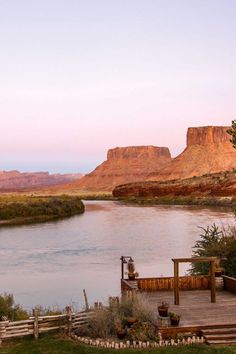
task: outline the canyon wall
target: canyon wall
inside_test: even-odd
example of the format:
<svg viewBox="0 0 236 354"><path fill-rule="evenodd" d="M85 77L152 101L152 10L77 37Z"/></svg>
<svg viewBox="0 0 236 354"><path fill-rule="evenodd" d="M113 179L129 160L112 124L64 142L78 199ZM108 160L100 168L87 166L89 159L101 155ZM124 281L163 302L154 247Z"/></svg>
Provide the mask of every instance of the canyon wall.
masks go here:
<svg viewBox="0 0 236 354"><path fill-rule="evenodd" d="M148 178L148 180L160 181L161 180L182 179L195 176L199 176L210 173L218 173L216 172L231 170L236 167L236 151L230 142L230 137L226 130L230 127L212 126L189 128L187 134L187 146L184 151L170 162L167 166L157 173L151 173Z"/></svg>
<svg viewBox="0 0 236 354"><path fill-rule="evenodd" d="M144 180L152 173L157 173L171 161L171 156L168 148L164 147L146 146L133 146L129 147L119 147L109 150L107 154L107 159L92 172L84 176L81 180L70 183L66 188L68 189L76 189L84 191L111 191L116 185L126 183Z"/></svg>

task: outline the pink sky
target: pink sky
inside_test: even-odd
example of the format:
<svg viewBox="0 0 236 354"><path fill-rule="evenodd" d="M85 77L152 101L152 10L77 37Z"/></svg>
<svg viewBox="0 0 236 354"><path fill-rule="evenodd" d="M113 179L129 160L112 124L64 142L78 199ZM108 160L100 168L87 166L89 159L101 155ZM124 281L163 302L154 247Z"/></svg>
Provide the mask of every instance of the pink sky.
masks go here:
<svg viewBox="0 0 236 354"><path fill-rule="evenodd" d="M121 1L109 0L68 1L58 0L34 2L10 0L1 5L0 22L2 37L1 42L0 73L1 159L0 170L18 169L22 171L47 170L54 172L88 172L105 159L107 150L116 146L145 145L168 146L174 156L181 152L185 146L186 131L188 126L219 125L229 125L235 117L236 67L235 23L234 16L236 5L234 1L203 0L175 1L148 0L148 2L139 0Z"/></svg>

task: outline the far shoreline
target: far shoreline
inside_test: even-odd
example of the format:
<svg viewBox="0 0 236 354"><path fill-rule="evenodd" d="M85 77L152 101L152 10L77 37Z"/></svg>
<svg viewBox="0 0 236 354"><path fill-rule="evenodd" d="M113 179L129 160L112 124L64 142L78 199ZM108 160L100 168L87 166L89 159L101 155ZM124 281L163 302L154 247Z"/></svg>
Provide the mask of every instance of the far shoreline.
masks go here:
<svg viewBox="0 0 236 354"><path fill-rule="evenodd" d="M64 195L58 196L43 196L9 195L4 195L0 194L0 227L41 223L55 220L59 220L83 213L85 209L83 203L79 197L75 196L68 196Z"/></svg>

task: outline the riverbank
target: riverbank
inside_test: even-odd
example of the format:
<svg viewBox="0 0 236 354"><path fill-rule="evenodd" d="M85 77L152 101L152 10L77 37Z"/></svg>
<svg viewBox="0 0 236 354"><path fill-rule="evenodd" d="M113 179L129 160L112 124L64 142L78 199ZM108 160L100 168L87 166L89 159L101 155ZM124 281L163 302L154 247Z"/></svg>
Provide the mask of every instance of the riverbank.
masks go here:
<svg viewBox="0 0 236 354"><path fill-rule="evenodd" d="M0 226L13 225L21 225L42 222L69 217L74 215L84 213L84 205L79 197L75 196L68 196L64 195L60 196L37 196L15 195L0 195Z"/></svg>
<svg viewBox="0 0 236 354"><path fill-rule="evenodd" d="M183 196L164 196L162 197L123 197L117 198L117 200L133 204L146 205L186 205L207 206L211 207L213 206L222 207L226 207L236 209L236 198L232 197L205 197Z"/></svg>
<svg viewBox="0 0 236 354"><path fill-rule="evenodd" d="M113 196L121 200L142 204L156 204L185 205L221 206L236 207L236 175L235 171L224 172L204 175L199 177L166 181L147 181L131 183L118 186L113 190Z"/></svg>

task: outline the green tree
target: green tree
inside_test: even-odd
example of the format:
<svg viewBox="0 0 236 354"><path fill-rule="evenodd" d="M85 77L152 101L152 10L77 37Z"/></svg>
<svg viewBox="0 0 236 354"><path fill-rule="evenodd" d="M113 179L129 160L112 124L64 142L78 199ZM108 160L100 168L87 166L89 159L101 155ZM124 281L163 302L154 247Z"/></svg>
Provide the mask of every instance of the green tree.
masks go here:
<svg viewBox="0 0 236 354"><path fill-rule="evenodd" d="M193 248L193 257L207 257L214 256L221 260L221 266L225 269L225 274L229 276L236 277L236 227L229 227L228 229L224 230L219 229L215 224L211 225L206 228L201 228L203 232L202 233L199 240L195 244ZM209 273L209 263L194 263L190 269L190 273L198 275L204 275Z"/></svg>
<svg viewBox="0 0 236 354"><path fill-rule="evenodd" d="M27 313L20 305L16 304L15 304L13 295L11 294L3 293L5 294L0 295L0 321L5 319L12 320L20 320L29 318Z"/></svg>
<svg viewBox="0 0 236 354"><path fill-rule="evenodd" d="M227 132L230 136L231 134L231 138L230 141L235 149L236 149L236 120L233 120L232 123L231 128L227 130Z"/></svg>

